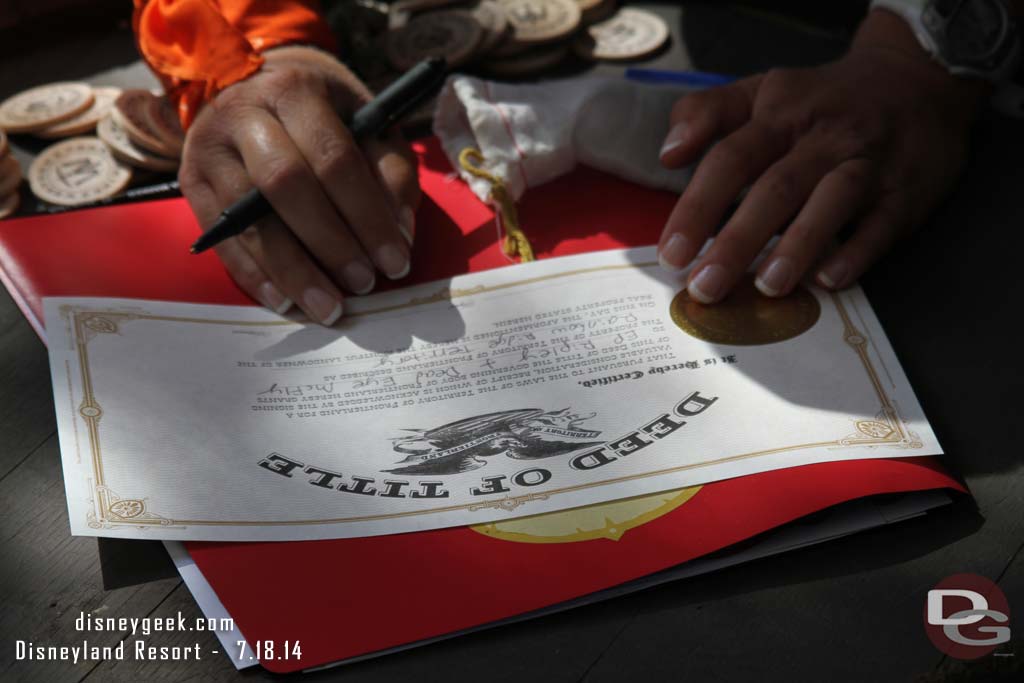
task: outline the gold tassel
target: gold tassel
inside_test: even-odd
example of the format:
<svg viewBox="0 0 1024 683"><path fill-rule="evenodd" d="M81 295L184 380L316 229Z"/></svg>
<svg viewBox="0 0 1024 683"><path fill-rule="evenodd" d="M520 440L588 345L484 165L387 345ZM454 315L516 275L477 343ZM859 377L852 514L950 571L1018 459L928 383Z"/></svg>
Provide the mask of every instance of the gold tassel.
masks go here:
<svg viewBox="0 0 1024 683"><path fill-rule="evenodd" d="M474 176L488 181L491 186L489 201L497 206L505 232L502 248L504 253L511 258L518 255L523 263L535 260L531 244L520 226L515 204L509 196L502 180L482 168L484 158L480 151L474 148L468 147L459 152L459 164L464 170Z"/></svg>

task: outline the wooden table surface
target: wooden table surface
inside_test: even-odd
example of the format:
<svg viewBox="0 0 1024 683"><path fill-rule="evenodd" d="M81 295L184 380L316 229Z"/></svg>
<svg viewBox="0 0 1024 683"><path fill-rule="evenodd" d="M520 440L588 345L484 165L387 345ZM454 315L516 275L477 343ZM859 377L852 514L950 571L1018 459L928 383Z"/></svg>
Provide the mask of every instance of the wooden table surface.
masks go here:
<svg viewBox="0 0 1024 683"><path fill-rule="evenodd" d="M1024 123L989 114L979 123L968 167L957 189L925 228L893 252L865 279L864 286L946 450L945 462L964 477L974 495L933 515L568 612L484 632L309 676L352 681L429 680L545 681L952 680L1024 679L1024 618L1024 582L1024 477L1020 435L1024 388L1024 350L1017 326L1022 311L1021 256L1024 251ZM222 654L193 662L26 663L14 661L14 639L68 645L82 641L73 624L79 612L121 617L200 615L198 607L157 546L141 542L102 542L102 567L96 539L70 537L45 349L5 292L0 292L0 679L60 681L155 680L219 680L239 677ZM843 31L810 27L751 11L700 5L688 7L683 21L676 6L657 8L673 24L674 47L654 61L660 66L694 64L705 70L744 74L779 64L812 64L840 53L848 37ZM1014 655L966 663L946 658L926 639L922 617L926 592L945 576L965 571L997 580L1009 599L1013 640L1001 650ZM86 76L134 61L129 34L123 29L51 45L0 62L0 98L35 83ZM191 633L161 637L158 644L217 647L212 635ZM87 634L95 645L113 645L129 635ZM257 667L240 676L251 679L271 676Z"/></svg>

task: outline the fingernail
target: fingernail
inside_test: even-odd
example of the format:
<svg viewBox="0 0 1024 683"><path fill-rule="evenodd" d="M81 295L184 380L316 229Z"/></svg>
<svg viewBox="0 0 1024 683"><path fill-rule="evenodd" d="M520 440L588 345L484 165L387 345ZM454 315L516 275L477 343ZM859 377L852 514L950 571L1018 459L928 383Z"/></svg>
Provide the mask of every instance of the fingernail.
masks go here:
<svg viewBox="0 0 1024 683"><path fill-rule="evenodd" d="M320 288L312 287L304 291L303 299L309 312L325 326L331 326L341 317L343 310L342 303Z"/></svg>
<svg viewBox="0 0 1024 683"><path fill-rule="evenodd" d="M372 291L375 285L375 275L372 269L360 261L352 261L344 267L343 274L346 284L352 292L358 295L363 295Z"/></svg>
<svg viewBox="0 0 1024 683"><path fill-rule="evenodd" d="M407 207L403 207L399 212L398 223L400 230L410 246L412 246L415 233L415 215L411 208Z"/></svg>
<svg viewBox="0 0 1024 683"><path fill-rule="evenodd" d="M840 286L844 281L848 272L848 266L845 261L840 260L831 264L827 267L823 269L817 274L817 278L820 284L830 289L834 289Z"/></svg>
<svg viewBox="0 0 1024 683"><path fill-rule="evenodd" d="M770 262L755 279L755 285L762 294L771 297L778 297L788 286L793 273L793 263L789 257L779 257Z"/></svg>
<svg viewBox="0 0 1024 683"><path fill-rule="evenodd" d="M667 135L659 153L659 157L663 157L670 152L684 144L688 125L684 122L679 122L670 129Z"/></svg>
<svg viewBox="0 0 1024 683"><path fill-rule="evenodd" d="M264 305L269 309L280 315L285 313L294 303L282 294L272 282L266 281L259 286L258 290L260 299Z"/></svg>
<svg viewBox="0 0 1024 683"><path fill-rule="evenodd" d="M663 269L673 273L677 273L687 265L686 258L688 239L683 235L675 232L669 239L661 250L658 255L659 263Z"/></svg>
<svg viewBox="0 0 1024 683"><path fill-rule="evenodd" d="M710 304L719 299L724 290L726 278L726 271L721 265L711 264L701 269L688 285L688 293L700 303Z"/></svg>
<svg viewBox="0 0 1024 683"><path fill-rule="evenodd" d="M377 262L385 274L391 279L399 279L407 275L410 269L410 262L407 256L394 244L385 244L377 250Z"/></svg>

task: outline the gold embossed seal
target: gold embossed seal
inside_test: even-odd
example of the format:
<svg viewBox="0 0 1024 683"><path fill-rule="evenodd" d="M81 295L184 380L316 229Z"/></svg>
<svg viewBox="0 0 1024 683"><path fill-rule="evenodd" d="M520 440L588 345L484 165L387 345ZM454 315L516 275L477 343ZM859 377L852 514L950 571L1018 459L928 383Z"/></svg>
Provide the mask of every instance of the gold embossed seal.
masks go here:
<svg viewBox="0 0 1024 683"><path fill-rule="evenodd" d="M655 494L590 505L578 508L541 514L510 520L470 526L476 532L501 540L523 543L568 543L601 539L617 541L629 530L643 525L668 513L689 501L703 487L695 486Z"/></svg>
<svg viewBox="0 0 1024 683"><path fill-rule="evenodd" d="M691 336L713 343L735 345L762 345L780 342L796 337L810 329L820 317L821 309L817 297L801 284L790 294L782 299L763 296L754 286L752 274L748 274L723 301L713 305L704 305L690 298L685 289L675 296L670 305L670 316L677 326Z"/></svg>

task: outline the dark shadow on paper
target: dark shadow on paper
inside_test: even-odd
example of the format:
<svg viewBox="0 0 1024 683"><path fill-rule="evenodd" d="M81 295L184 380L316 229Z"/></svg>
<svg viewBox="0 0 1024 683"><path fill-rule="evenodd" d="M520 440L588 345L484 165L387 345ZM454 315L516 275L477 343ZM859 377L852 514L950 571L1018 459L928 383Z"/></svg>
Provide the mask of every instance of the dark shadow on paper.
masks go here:
<svg viewBox="0 0 1024 683"><path fill-rule="evenodd" d="M427 343L436 343L460 339L465 333L465 323L457 306L443 299L450 288L450 281L442 281L429 288L432 295L442 299L436 303L400 310L367 315L347 315L330 329L308 322L276 342L254 354L255 361L273 361L289 359L318 351L335 342L341 335L363 350L378 353L386 353L408 350L417 339ZM372 319L373 325L367 324Z"/></svg>

